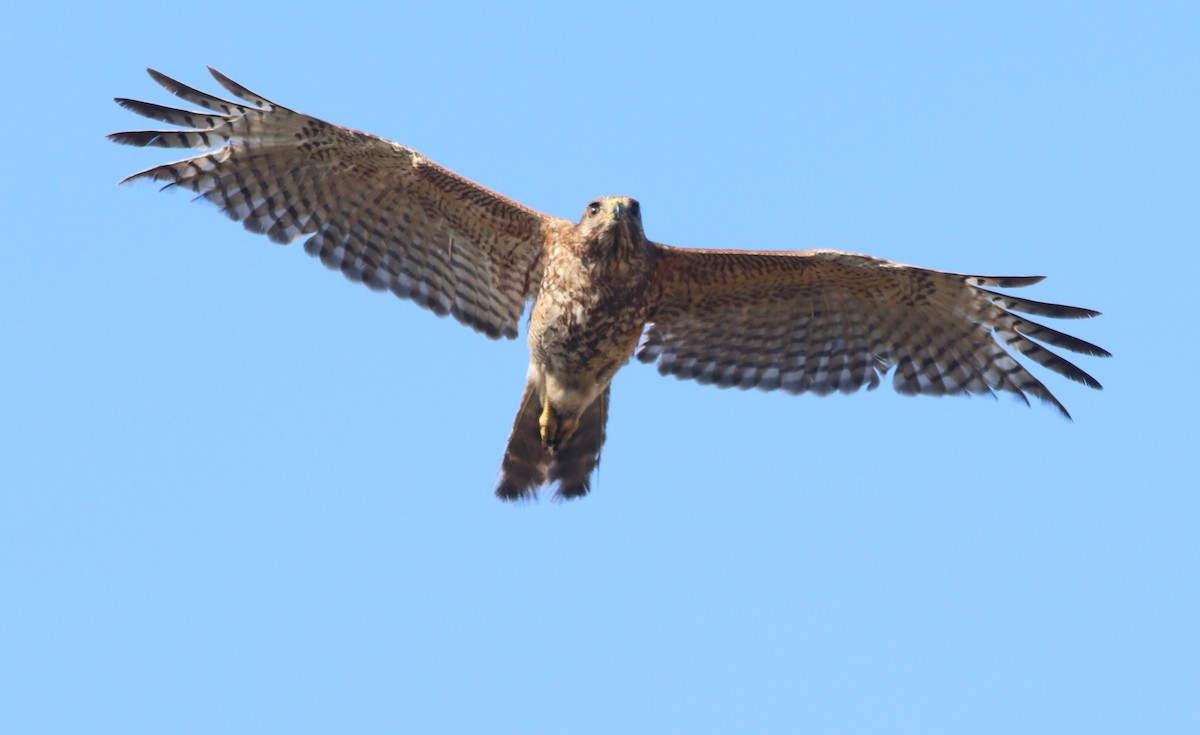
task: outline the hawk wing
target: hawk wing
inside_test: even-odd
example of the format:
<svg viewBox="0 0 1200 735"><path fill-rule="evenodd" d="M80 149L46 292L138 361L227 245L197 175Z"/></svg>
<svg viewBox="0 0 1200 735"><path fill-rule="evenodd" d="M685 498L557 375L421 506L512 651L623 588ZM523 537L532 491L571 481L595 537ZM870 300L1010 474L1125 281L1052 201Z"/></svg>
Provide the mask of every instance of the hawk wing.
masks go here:
<svg viewBox="0 0 1200 735"><path fill-rule="evenodd" d="M267 100L210 68L210 72L227 91L249 104L231 102L198 91L151 69L149 75L172 94L207 111L188 111L118 97L120 105L146 117L189 129L119 132L108 136L115 142L132 145L217 150L133 174L124 181L151 179L191 189L247 228L282 244L306 235L305 250L327 266L375 290L389 290L441 315L452 314L461 322L491 337L516 337L525 301L532 297L540 282L544 228L557 221L527 208L432 163L413 150L381 138L318 120Z"/></svg>
<svg viewBox="0 0 1200 735"><path fill-rule="evenodd" d="M1105 350L1012 313L1064 318L1093 317L1099 312L1019 298L985 289L1027 286L1043 277L990 277L953 274L903 265L872 257L836 251L766 252L696 250L659 247L658 298L636 356L643 362L656 362L659 372L719 385L825 394L877 387L881 376L894 367L893 387L900 393L933 395L1010 392L1027 401L1030 395L1052 404L1070 418L1062 404L1006 350L1007 346L1063 376L1097 389L1101 385L1083 370L1031 340L1089 355L1109 356Z"/></svg>

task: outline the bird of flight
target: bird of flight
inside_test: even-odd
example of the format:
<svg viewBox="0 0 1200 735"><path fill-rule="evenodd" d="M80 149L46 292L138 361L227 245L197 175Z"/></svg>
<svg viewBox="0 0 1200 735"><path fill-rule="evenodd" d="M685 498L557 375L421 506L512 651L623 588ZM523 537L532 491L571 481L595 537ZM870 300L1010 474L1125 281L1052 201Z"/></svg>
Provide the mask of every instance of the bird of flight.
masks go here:
<svg viewBox="0 0 1200 735"><path fill-rule="evenodd" d="M305 236L304 250L355 282L408 299L440 315L448 315L491 338L515 338L526 302L533 301L528 330L530 366L495 493L507 501L531 496L547 485L564 499L586 495L604 443L611 379L631 357L656 364L660 373L725 386L823 394L874 388L887 373L899 393L933 395L1010 393L1047 402L1069 417L1065 407L1008 352L1014 351L1067 378L1100 389L1096 379L1037 342L1087 355L1108 356L1101 348L1013 313L1059 318L1096 317L1097 311L1039 302L991 290L1032 285L1042 276L998 277L946 273L835 250L768 252L686 249L662 245L645 238L638 201L618 195L588 202L578 223L539 213L439 166L406 146L302 114L265 99L210 68L215 80L240 102L214 97L150 69L149 75L169 92L202 110L185 110L119 97L116 103L141 115L182 129L117 132L108 137L121 144L211 150L133 174L124 181L149 179L192 190L256 233L282 245Z"/></svg>

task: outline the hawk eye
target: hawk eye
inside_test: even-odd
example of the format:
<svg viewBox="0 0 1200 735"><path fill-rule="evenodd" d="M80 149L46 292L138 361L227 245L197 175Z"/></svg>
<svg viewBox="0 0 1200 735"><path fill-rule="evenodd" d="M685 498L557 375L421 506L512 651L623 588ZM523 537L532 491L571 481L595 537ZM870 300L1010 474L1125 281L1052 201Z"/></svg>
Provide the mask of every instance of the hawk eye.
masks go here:
<svg viewBox="0 0 1200 735"><path fill-rule="evenodd" d="M601 207L600 201L594 201L588 205L588 213L593 216L599 214Z"/></svg>
<svg viewBox="0 0 1200 735"><path fill-rule="evenodd" d="M640 216L640 206L638 202L635 201L630 204L630 211L632 215L636 216Z"/></svg>

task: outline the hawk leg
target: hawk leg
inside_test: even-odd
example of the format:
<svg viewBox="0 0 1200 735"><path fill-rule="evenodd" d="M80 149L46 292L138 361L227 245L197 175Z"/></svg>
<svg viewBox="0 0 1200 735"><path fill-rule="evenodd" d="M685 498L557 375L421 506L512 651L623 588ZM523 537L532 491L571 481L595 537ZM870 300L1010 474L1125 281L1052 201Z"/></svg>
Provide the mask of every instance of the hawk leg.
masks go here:
<svg viewBox="0 0 1200 735"><path fill-rule="evenodd" d="M543 399L543 408L539 421L541 441L544 448L552 453L556 452L577 430L580 420L578 415L562 415L552 406L548 394Z"/></svg>

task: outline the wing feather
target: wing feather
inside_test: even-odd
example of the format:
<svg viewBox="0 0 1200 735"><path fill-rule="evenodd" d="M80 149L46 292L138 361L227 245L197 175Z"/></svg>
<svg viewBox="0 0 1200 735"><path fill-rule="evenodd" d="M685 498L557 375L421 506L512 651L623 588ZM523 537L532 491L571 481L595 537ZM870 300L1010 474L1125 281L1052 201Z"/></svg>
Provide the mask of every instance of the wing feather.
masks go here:
<svg viewBox="0 0 1200 735"><path fill-rule="evenodd" d="M144 130L113 133L109 139L127 145L216 150L135 173L124 181L148 179L193 191L249 230L282 245L308 235L305 251L352 281L411 300L440 315L451 314L461 322L491 337L516 337L523 307L539 285L545 231L559 221L516 203L432 163L413 150L378 137L322 121L274 103L210 68L221 87L248 105L212 96L150 69L149 76L174 95L207 111L178 109L125 98L116 99L121 106L147 118L186 128L182 130Z"/></svg>
<svg viewBox="0 0 1200 735"><path fill-rule="evenodd" d="M1026 401L1033 396L1070 415L1051 392L1016 360L1006 347L1071 380L1100 389L1094 377L1037 342L1088 355L1109 356L1102 348L1016 315L1013 311L1062 318L1090 317L1099 312L1019 298L985 289L1028 286L1043 279L1039 276L1006 277L961 275L907 266L872 257L836 251L772 252L693 250L658 245L657 300L636 356L643 362L655 362L660 372L716 385L823 394L875 388L890 370L894 389L903 394L938 395L1012 393Z"/></svg>

